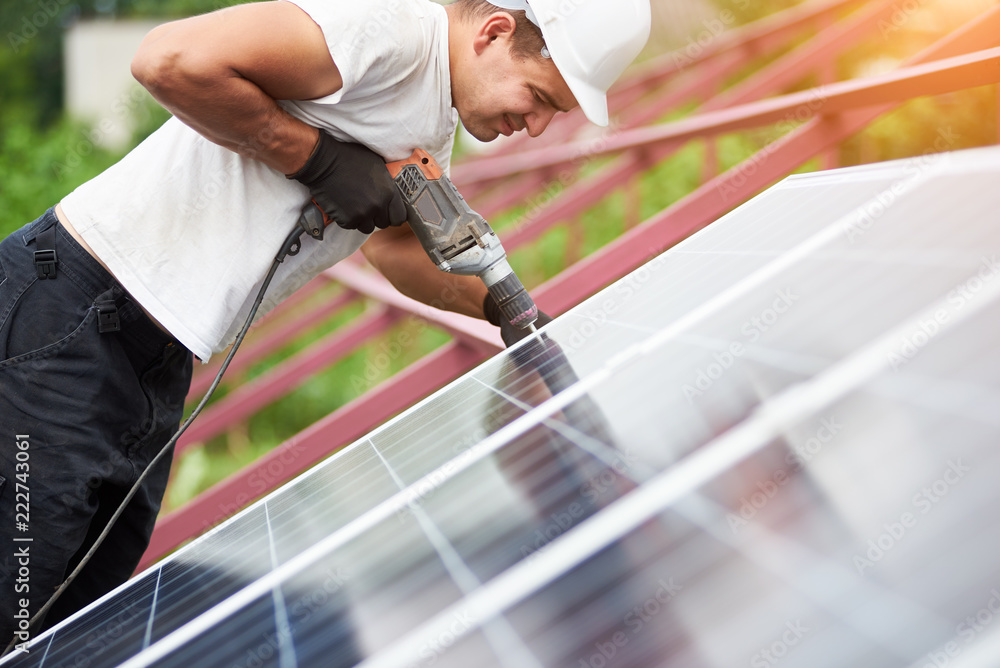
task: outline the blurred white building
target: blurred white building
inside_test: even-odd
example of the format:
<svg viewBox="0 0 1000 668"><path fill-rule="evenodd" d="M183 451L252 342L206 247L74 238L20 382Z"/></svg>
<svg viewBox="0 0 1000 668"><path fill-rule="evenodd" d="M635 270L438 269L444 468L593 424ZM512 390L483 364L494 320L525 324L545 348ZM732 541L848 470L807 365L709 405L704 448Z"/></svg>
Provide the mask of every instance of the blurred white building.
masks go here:
<svg viewBox="0 0 1000 668"><path fill-rule="evenodd" d="M89 20L77 22L66 31L64 38L64 52L65 100L67 110L71 115L92 125L91 139L98 145L112 149L120 149L126 145L134 128L134 118L152 98L133 78L130 71L130 63L143 38L159 22L151 21L129 21Z"/></svg>

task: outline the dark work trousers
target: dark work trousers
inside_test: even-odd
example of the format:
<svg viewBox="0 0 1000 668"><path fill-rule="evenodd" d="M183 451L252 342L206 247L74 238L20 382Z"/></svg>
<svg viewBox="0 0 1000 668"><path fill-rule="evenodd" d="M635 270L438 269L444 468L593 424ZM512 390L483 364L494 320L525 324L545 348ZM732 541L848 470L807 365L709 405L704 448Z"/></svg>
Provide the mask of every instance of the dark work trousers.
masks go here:
<svg viewBox="0 0 1000 668"><path fill-rule="evenodd" d="M25 601L31 614L39 609L85 554L142 471L178 428L192 371L192 354L157 327L129 297L116 280L60 226L52 209L0 243L0 636L5 647L23 619ZM56 623L129 579L147 546L166 485L171 461L171 452L157 464L90 562L49 612L42 629ZM34 266L35 249L50 239L43 231L53 226L57 266L55 279L40 279Z"/></svg>

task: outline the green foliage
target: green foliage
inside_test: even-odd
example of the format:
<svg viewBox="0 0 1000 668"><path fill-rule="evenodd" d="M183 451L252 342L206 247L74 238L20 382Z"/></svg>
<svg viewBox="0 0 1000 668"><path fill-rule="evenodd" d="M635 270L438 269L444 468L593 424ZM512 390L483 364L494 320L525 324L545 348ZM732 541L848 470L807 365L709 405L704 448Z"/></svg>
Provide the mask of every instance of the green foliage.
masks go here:
<svg viewBox="0 0 1000 668"><path fill-rule="evenodd" d="M735 19L735 25L740 25L757 20L797 5L802 4L800 0L712 0L712 4L721 12L728 11L732 13Z"/></svg>
<svg viewBox="0 0 1000 668"><path fill-rule="evenodd" d="M80 184L98 174L119 159L124 153L104 151L94 140L94 130L81 123L67 120L63 113L63 30L80 18L141 17L179 17L211 10L223 5L217 0L18 0L0 3L0 24L6 28L0 48L0 238L31 221ZM161 124L168 114L155 106L136 110L142 123L136 135L136 142Z"/></svg>
<svg viewBox="0 0 1000 668"><path fill-rule="evenodd" d="M0 239L30 222L78 186L108 168L124 155L124 151L109 151L100 147L98 133L85 124L62 118L45 129L38 129L24 113L9 113L5 115L0 142ZM137 111L138 126L131 144L135 145L162 123L169 115L157 105L151 104Z"/></svg>
<svg viewBox="0 0 1000 668"><path fill-rule="evenodd" d="M993 144L999 141L1000 113L996 86L974 88L935 98L919 98L904 105L899 109L879 119L863 132L841 146L841 159L844 164L857 164L912 157L930 153L937 153Z"/></svg>
<svg viewBox="0 0 1000 668"><path fill-rule="evenodd" d="M6 127L5 115L12 109L27 111L36 127L45 128L60 120L63 103L63 60L62 37L65 28L80 19L107 18L141 18L164 19L181 18L211 11L240 2L224 0L6 0L0 6L0 25L5 27L0 55L0 99L3 103L0 113L0 131Z"/></svg>
<svg viewBox="0 0 1000 668"><path fill-rule="evenodd" d="M21 117L8 120L0 139L0 236L5 236L36 218L78 185L95 176L115 162L119 157L95 146L88 136L88 128L84 125L62 120L45 130L36 130L30 122Z"/></svg>

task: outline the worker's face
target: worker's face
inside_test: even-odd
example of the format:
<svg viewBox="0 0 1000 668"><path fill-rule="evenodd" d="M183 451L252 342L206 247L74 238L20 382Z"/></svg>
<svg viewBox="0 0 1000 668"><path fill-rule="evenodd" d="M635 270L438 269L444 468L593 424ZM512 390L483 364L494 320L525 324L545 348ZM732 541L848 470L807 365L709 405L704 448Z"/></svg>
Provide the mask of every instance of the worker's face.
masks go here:
<svg viewBox="0 0 1000 668"><path fill-rule="evenodd" d="M577 107L577 102L552 61L541 56L522 58L512 55L510 47L515 20L508 13L500 12L481 22L475 32L473 43L461 60L463 67L453 69L453 102L467 130L480 141L491 141L501 134L508 136L525 129L531 137L540 136L556 113Z"/></svg>

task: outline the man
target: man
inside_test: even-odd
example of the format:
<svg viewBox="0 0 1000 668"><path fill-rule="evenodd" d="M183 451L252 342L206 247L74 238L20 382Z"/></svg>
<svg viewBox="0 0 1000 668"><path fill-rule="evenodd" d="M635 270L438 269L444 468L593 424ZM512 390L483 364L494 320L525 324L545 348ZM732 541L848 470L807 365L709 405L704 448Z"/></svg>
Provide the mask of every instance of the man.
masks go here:
<svg viewBox="0 0 1000 668"><path fill-rule="evenodd" d="M448 307L509 329L479 279L441 274L430 261L405 223L405 209L384 165L424 147L447 171L457 120L483 142L523 130L539 136L556 113L581 105L592 121L607 124L606 90L643 46L649 31L649 0L609 3L604 0L466 0L444 7L422 0L295 0L243 5L157 27L146 37L132 63L133 74L174 117L116 165L67 196L59 205L0 244L0 439L0 530L3 564L0 569L1 637L22 629L22 610L34 614L80 560L136 479L177 428L190 379L191 353L203 360L227 347L238 331L278 249L310 199L331 222L323 242L305 242L300 253L280 266L261 310L265 312L324 269L359 249L402 293L429 304L445 291L461 297ZM46 624L62 619L128 579L147 545L166 482L170 461L158 463L92 559L47 615ZM15 490L30 490L30 513L15 505Z"/></svg>

